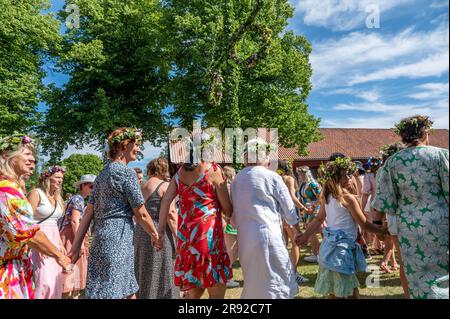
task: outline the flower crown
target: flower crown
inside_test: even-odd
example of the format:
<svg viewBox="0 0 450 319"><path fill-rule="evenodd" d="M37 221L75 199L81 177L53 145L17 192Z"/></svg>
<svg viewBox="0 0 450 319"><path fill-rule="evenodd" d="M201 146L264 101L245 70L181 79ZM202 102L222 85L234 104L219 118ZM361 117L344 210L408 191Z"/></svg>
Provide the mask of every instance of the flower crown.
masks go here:
<svg viewBox="0 0 450 319"><path fill-rule="evenodd" d="M395 143L393 144L387 144L381 147L380 150L380 154L384 160L385 160L396 153L405 148L405 146L401 143Z"/></svg>
<svg viewBox="0 0 450 319"><path fill-rule="evenodd" d="M66 168L64 167L59 166L55 165L50 167L45 171L41 173L40 177L40 181L42 181L48 178L54 174L60 172L64 174L66 172Z"/></svg>
<svg viewBox="0 0 450 319"><path fill-rule="evenodd" d="M430 120L428 116L422 116L418 115L418 116L411 117L403 120L396 124L394 128L394 133L400 136L403 131L409 127L414 126L416 127L416 130L419 134L419 129L420 125L425 126L426 130L431 130L432 126L434 122Z"/></svg>
<svg viewBox="0 0 450 319"><path fill-rule="evenodd" d="M7 136L4 137L0 139L0 152L11 151L17 151L21 145L33 144L33 139L25 134L19 133L14 133L14 134Z"/></svg>
<svg viewBox="0 0 450 319"><path fill-rule="evenodd" d="M142 140L142 129L128 128L125 131L117 135L112 138L108 139L108 143L110 147L111 147L115 144L119 143L125 140L134 140L138 141Z"/></svg>
<svg viewBox="0 0 450 319"><path fill-rule="evenodd" d="M348 157L343 158L338 158L335 160L321 165L318 170L318 174L319 178L318 179L319 183L323 185L331 180L339 178L344 174L352 174L356 171L357 167L355 163Z"/></svg>
<svg viewBox="0 0 450 319"><path fill-rule="evenodd" d="M274 145L270 143L268 143L264 140L259 138L248 141L245 145L245 153L250 154L248 153L252 153L257 154L261 148L266 154L271 152L275 150L276 149Z"/></svg>

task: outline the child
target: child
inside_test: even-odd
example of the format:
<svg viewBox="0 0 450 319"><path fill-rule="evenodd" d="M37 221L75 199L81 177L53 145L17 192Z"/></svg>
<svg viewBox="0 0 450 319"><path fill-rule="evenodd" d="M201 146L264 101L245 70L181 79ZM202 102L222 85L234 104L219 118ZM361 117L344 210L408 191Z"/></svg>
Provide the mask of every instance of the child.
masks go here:
<svg viewBox="0 0 450 319"><path fill-rule="evenodd" d="M359 299L359 283L356 275L356 271L365 271L367 265L361 247L357 242L358 224L364 230L382 235L387 234L387 230L369 223L361 209L358 199L347 190L356 167L350 158L338 158L321 166L319 170L321 177L320 181L323 186L322 199L323 207L316 218L307 228L304 234L297 236L296 241L298 245L306 244L310 236L315 233L323 222L327 219L327 227L323 230L324 239L321 245L319 255L319 271L315 286L315 292L324 295L329 295L330 299L341 298Z"/></svg>

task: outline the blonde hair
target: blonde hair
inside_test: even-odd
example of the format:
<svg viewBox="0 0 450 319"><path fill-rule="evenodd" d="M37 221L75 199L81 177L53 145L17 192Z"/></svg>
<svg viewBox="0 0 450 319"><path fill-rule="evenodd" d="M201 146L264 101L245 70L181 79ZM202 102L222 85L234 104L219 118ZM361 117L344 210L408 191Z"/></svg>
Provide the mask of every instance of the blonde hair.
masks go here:
<svg viewBox="0 0 450 319"><path fill-rule="evenodd" d="M41 179L39 185L39 189L43 191L49 199L50 195L51 197L50 190L51 186L50 179L54 174L53 174L48 177ZM53 196L58 204L60 205L63 210L64 208L64 201L61 194L61 189L57 190L56 190Z"/></svg>
<svg viewBox="0 0 450 319"><path fill-rule="evenodd" d="M224 165L223 170L224 174L227 180L227 182L231 183L231 181L235 178L236 174L236 170L231 166L227 166L229 165L225 166Z"/></svg>
<svg viewBox="0 0 450 319"><path fill-rule="evenodd" d="M308 183L315 182L315 180L313 176L309 167L307 166L302 166L298 168L298 172L300 173L300 172L304 174L305 176L305 182Z"/></svg>
<svg viewBox="0 0 450 319"><path fill-rule="evenodd" d="M164 176L168 174L169 168L168 162L164 157L160 157L152 160L148 163L147 168L147 175L149 176L153 176L157 175Z"/></svg>
<svg viewBox="0 0 450 319"><path fill-rule="evenodd" d="M0 152L0 175L4 176L17 181L20 183L21 176L18 176L14 169L12 165L15 158L21 155L25 149L30 150L35 156L35 147L30 143L28 143L19 147L16 151L8 151Z"/></svg>
<svg viewBox="0 0 450 319"><path fill-rule="evenodd" d="M326 204L329 204L329 197L330 195L334 198L342 205L346 204L344 197L345 194L349 194L348 190L342 187L339 180L335 178L330 178L323 186L322 197L325 201Z"/></svg>

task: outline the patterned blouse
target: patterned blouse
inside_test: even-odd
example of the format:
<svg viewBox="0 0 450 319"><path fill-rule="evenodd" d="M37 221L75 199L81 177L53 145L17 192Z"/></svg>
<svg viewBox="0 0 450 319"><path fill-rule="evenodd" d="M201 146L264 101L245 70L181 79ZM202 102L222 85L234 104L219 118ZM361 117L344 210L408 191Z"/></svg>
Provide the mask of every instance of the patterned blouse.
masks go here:
<svg viewBox="0 0 450 319"><path fill-rule="evenodd" d="M40 229L33 218L33 212L31 206L28 202L19 184L5 177L0 177L0 299L33 299L35 286L33 270L28 248L27 243L36 233Z"/></svg>
<svg viewBox="0 0 450 319"><path fill-rule="evenodd" d="M376 195L371 205L375 210L391 215L397 224L402 258L404 262L406 275L411 296L416 299L449 298L448 282L449 264L449 150L428 146L406 148L388 159L383 167L378 171Z"/></svg>
<svg viewBox="0 0 450 319"><path fill-rule="evenodd" d="M84 206L84 200L82 196L80 195L74 195L68 202L66 208L66 210L64 218L63 226L70 225L71 218L72 212L74 209L79 211L81 215L80 218L83 216L85 204Z"/></svg>

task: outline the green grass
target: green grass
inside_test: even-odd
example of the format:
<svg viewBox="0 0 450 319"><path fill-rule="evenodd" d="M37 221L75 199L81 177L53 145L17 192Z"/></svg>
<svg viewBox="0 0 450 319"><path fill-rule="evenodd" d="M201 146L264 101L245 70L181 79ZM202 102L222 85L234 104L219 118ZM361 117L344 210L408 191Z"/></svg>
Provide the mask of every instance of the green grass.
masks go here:
<svg viewBox="0 0 450 319"><path fill-rule="evenodd" d="M380 271L380 284L379 288L370 288L366 286L366 279L370 273L359 273L358 277L360 284L360 293L361 299L403 299L403 292L399 276L399 271L396 271L389 274L381 273ZM295 298L298 299L323 299L324 297L313 292L318 270L318 263L308 263L303 261L304 257L310 254L309 249L301 249L301 259L297 268L298 272L303 276L309 279L308 283L302 284L299 288L299 292ZM227 289L225 299L239 299L242 293L243 281L242 271L238 261L233 266L234 279L241 284L240 288ZM368 261L368 265L374 265L378 267L382 256L373 256L372 260ZM207 293L202 297L207 299Z"/></svg>

